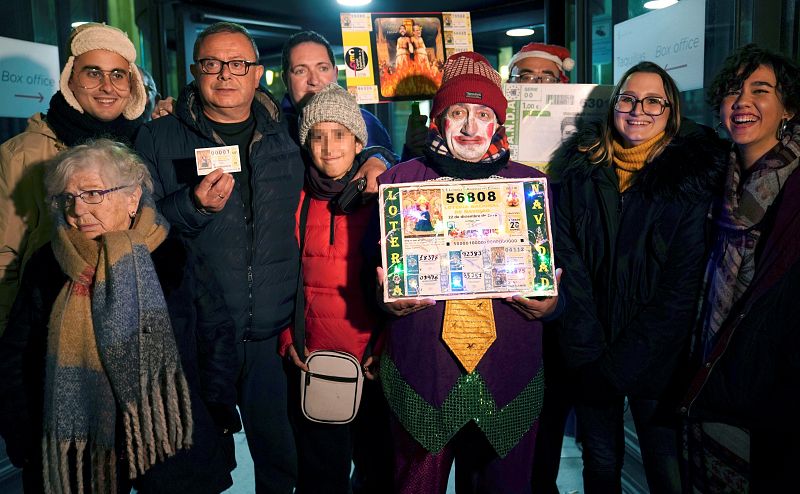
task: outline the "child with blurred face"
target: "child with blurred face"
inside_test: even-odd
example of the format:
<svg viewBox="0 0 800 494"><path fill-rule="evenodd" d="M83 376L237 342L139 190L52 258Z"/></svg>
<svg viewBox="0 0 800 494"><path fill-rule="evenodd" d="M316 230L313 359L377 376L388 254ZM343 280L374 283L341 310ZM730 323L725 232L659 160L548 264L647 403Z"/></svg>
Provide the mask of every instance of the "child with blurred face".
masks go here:
<svg viewBox="0 0 800 494"><path fill-rule="evenodd" d="M378 244L378 230L370 228L376 204L357 196L354 200L342 201L343 193L375 148L362 152L367 139L367 128L356 101L346 90L335 84L329 84L310 96L303 108L298 123L299 141L309 154L314 165L307 168L299 209L304 304L300 301L305 322L305 348L296 348L292 331L287 328L279 337L279 353L291 363L291 379L300 380L299 368L307 371L306 358L312 351L331 350L349 353L363 364L367 377L371 378L371 357L364 357L371 334L381 326L370 301L375 289L353 275L372 266L369 254L361 246ZM297 451L299 477L297 483L297 492L350 492L350 475L352 460L358 465L364 453L381 458L372 444L361 454L363 440L356 430L371 438L388 435L388 431L377 430L369 415L359 412L352 424L321 424L312 422L301 412L299 400L290 400L290 413ZM379 390L367 391L377 384L365 383L361 407L366 407Z"/></svg>
<svg viewBox="0 0 800 494"><path fill-rule="evenodd" d="M348 128L338 122L318 122L308 131L307 144L309 153L316 168L326 177L339 180L351 169L356 155L363 149L363 145Z"/></svg>
<svg viewBox="0 0 800 494"><path fill-rule="evenodd" d="M300 141L307 149L318 172L326 178L338 180L346 176L353 166L356 157L362 150L367 139L366 126L355 99L337 84L329 84L318 93L314 94L302 111L299 126Z"/></svg>

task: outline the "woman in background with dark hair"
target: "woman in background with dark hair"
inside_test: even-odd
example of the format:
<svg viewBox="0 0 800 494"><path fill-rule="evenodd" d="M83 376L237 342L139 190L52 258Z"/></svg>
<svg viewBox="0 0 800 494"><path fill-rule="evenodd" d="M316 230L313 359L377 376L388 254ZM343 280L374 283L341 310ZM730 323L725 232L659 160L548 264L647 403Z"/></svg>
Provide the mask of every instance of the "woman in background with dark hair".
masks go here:
<svg viewBox="0 0 800 494"><path fill-rule="evenodd" d="M691 419L688 438L689 476L694 492L778 492L797 485L796 466L800 464L798 420L800 413L800 363L798 322L800 317L800 208L800 126L795 118L800 107L800 68L788 58L748 44L731 55L711 85L709 100L734 144L729 156L725 191L713 210L717 230L714 250L708 262L697 349L699 368L682 409Z"/></svg>
<svg viewBox="0 0 800 494"><path fill-rule="evenodd" d="M576 418L582 435L585 493L621 493L621 473L624 454L623 419L626 396L636 427L649 486L652 493L680 493L681 485L678 457L678 421L661 412L674 410L676 403L674 373L688 359L688 345L702 278L706 215L718 177L715 142L699 126L681 120L679 92L673 80L660 66L643 61L625 72L613 93L606 120L597 127L587 128L566 145L566 153L551 168L561 179L557 213L556 253L565 273L561 283L568 301L558 329L564 359L578 383Z"/></svg>

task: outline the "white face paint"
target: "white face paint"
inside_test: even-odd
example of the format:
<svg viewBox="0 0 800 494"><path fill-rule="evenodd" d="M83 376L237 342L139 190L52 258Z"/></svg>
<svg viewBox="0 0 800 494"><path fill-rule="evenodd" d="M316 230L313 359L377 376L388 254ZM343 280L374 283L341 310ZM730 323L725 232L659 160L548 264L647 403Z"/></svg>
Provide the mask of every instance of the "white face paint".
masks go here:
<svg viewBox="0 0 800 494"><path fill-rule="evenodd" d="M487 106L470 103L458 103L447 108L444 115L444 137L448 147L455 157L464 161L477 162L482 158L490 146L492 138L498 127L496 116L493 110Z"/></svg>

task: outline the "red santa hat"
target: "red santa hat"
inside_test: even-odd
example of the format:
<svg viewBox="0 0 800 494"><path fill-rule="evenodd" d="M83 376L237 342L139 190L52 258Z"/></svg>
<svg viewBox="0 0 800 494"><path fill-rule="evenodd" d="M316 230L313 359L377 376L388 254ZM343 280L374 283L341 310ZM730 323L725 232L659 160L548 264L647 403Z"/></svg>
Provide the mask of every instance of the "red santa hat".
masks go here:
<svg viewBox="0 0 800 494"><path fill-rule="evenodd" d="M570 57L570 53L567 48L560 46L541 43L529 43L522 47L520 51L513 56L509 63L509 69L512 69L520 60L533 57L546 59L555 63L559 67L561 81L565 83L570 81L564 72L569 71L574 67L575 61Z"/></svg>
<svg viewBox="0 0 800 494"><path fill-rule="evenodd" d="M450 106L457 103L472 103L487 106L493 110L500 124L504 124L508 104L502 90L501 76L482 55L474 52L460 52L449 57L444 66L441 86L434 97L430 118L435 119Z"/></svg>

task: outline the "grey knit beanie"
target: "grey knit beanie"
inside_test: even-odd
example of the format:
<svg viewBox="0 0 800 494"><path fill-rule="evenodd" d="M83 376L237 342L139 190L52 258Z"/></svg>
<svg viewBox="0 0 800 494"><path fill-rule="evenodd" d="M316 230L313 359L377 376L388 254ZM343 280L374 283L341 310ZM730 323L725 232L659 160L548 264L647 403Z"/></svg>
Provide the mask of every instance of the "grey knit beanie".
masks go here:
<svg viewBox="0 0 800 494"><path fill-rule="evenodd" d="M362 145L366 145L368 136L365 122L361 114L360 109L354 97L336 83L331 83L316 94L312 96L302 111L299 124L299 135L301 146L305 146L309 131L318 122L334 122L339 123L351 131Z"/></svg>

